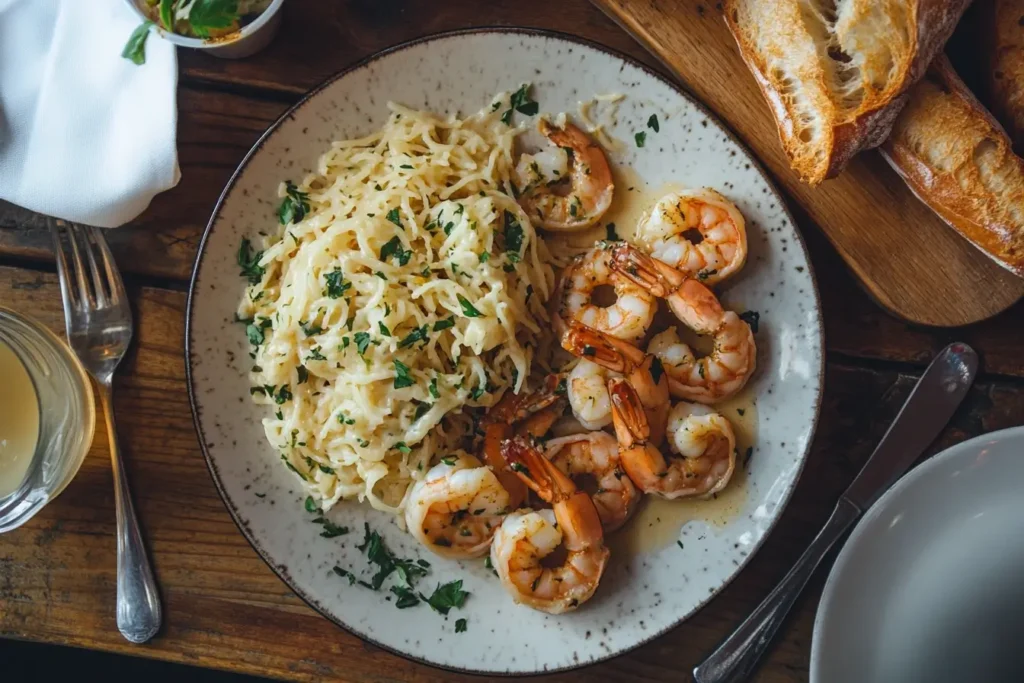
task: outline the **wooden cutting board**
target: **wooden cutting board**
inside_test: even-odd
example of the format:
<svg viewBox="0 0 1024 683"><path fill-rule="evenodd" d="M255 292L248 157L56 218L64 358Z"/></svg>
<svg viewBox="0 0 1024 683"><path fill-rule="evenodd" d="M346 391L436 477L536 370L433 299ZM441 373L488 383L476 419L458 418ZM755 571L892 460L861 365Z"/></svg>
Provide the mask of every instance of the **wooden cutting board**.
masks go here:
<svg viewBox="0 0 1024 683"><path fill-rule="evenodd" d="M859 154L839 177L814 187L802 183L790 169L766 103L739 54L722 17L720 4L701 0L591 0L639 40L677 76L684 86L725 122L762 161L787 193L798 222L805 224L805 213L825 234L868 291L888 312L914 323L947 327L969 324L997 314L1024 296L1024 281L1007 272L969 244L918 201L875 150Z"/></svg>

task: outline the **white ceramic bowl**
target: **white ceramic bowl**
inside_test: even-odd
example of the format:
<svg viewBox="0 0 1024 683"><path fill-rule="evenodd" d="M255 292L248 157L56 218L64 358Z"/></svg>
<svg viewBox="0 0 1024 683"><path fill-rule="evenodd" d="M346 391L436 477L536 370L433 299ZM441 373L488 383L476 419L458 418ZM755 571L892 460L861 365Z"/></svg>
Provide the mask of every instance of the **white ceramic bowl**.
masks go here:
<svg viewBox="0 0 1024 683"><path fill-rule="evenodd" d="M290 110L263 136L228 183L200 246L189 302L186 343L191 399L200 440L217 484L232 514L256 549L298 594L334 621L378 645L435 665L478 672L533 673L569 668L604 659L652 639L694 613L735 576L764 539L787 503L805 460L817 416L822 380L822 334L817 293L802 240L776 191L750 154L698 104L657 74L604 48L560 35L517 29L463 31L419 40L381 53L329 80ZM241 238L276 228L277 187L282 180L302 178L334 140L366 135L385 122L388 99L437 112L472 112L489 104L496 92L513 89L529 81L542 111L576 113L579 100L617 91L626 95L607 131L626 144L609 156L614 168L635 172L635 190L655 191L671 182L715 187L734 200L746 217L750 251L746 268L718 289L727 308L760 311L757 370L748 387L756 402L756 446L750 462L741 454L736 478L717 501L677 501L665 507L650 506L611 540L613 554L596 596L575 613L555 617L516 606L481 560L461 563L433 557L384 515L354 503L332 509L331 519L354 530L349 536L325 541L303 507L300 486L265 439L260 421L264 411L251 403L247 376L249 347L234 314L244 286L235 260ZM332 566L365 572L366 559L359 549L364 521L384 535L387 545L400 557L429 557L433 569L422 589L429 592L437 583L461 578L471 595L464 609L445 620L425 607L399 611L381 595L338 578ZM659 133L646 127L652 113L661 118ZM647 130L644 148L634 145L635 132ZM468 631L455 633L455 619L468 619Z"/></svg>
<svg viewBox="0 0 1024 683"><path fill-rule="evenodd" d="M838 557L825 588L814 627L810 669L811 683L1019 683L1024 680L1024 658L1020 646L1024 621L1024 426L975 438L942 452L910 472L878 501L857 526Z"/></svg>
<svg viewBox="0 0 1024 683"><path fill-rule="evenodd" d="M179 46L201 50L207 53L221 58L236 59L250 56L261 50L269 44L279 29L282 17L280 13L284 0L272 0L269 6L255 20L227 38L207 40L181 35L156 26L152 29L161 37ZM139 4L145 0L125 0L126 4L138 15L141 21L147 20L148 16L141 10Z"/></svg>

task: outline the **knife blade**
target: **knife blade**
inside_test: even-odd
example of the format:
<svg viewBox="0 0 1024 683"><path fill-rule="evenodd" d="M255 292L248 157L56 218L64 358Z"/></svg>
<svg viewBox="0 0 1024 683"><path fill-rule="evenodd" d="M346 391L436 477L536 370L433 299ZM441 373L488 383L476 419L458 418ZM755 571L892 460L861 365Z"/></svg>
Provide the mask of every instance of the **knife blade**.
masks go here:
<svg viewBox="0 0 1024 683"><path fill-rule="evenodd" d="M889 428L860 472L841 497L864 512L905 473L943 429L968 392L977 371L978 357L972 348L962 343L953 343L942 350L928 366Z"/></svg>
<svg viewBox="0 0 1024 683"><path fill-rule="evenodd" d="M741 683L751 676L785 617L823 557L869 507L911 466L943 429L967 393L977 372L978 360L976 353L965 343L953 343L942 350L923 373L892 424L853 482L841 496L830 518L789 572L764 600L693 672L694 683Z"/></svg>

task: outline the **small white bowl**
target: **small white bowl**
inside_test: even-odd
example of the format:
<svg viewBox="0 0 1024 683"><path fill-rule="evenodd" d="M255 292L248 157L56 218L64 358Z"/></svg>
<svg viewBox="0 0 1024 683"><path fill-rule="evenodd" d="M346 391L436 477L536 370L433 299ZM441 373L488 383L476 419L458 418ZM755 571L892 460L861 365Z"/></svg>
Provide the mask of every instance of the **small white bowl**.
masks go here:
<svg viewBox="0 0 1024 683"><path fill-rule="evenodd" d="M1024 663L1019 644L1024 628L1024 583L1020 579L1024 556L1024 426L978 437L948 449L911 471L877 502L856 527L837 559L824 590L814 626L810 664L810 683L1018 683L1024 680Z"/></svg>
<svg viewBox="0 0 1024 683"><path fill-rule="evenodd" d="M280 10L284 0L272 0L271 4L254 21L228 36L209 39L194 38L167 31L158 25L153 28L160 36L178 46L202 50L207 53L220 58L237 59L250 56L266 47L275 36L280 26L281 18ZM140 0L125 0L126 4L144 21L149 18L139 5Z"/></svg>

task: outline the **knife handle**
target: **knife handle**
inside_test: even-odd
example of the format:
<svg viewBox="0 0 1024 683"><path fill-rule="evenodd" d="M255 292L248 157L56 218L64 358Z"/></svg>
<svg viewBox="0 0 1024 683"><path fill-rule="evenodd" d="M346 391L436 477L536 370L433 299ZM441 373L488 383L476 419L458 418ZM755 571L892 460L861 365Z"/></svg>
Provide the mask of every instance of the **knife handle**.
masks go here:
<svg viewBox="0 0 1024 683"><path fill-rule="evenodd" d="M844 497L840 499L828 521L786 576L744 622L710 655L693 672L695 683L738 683L750 677L792 606L826 553L860 516L861 510Z"/></svg>

